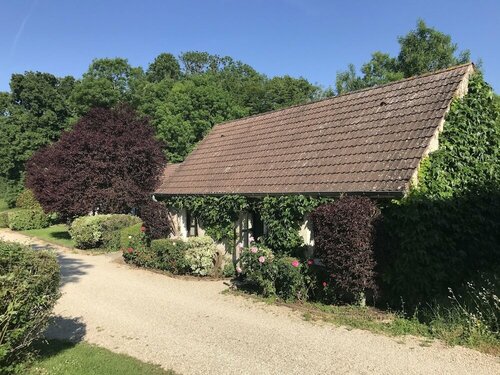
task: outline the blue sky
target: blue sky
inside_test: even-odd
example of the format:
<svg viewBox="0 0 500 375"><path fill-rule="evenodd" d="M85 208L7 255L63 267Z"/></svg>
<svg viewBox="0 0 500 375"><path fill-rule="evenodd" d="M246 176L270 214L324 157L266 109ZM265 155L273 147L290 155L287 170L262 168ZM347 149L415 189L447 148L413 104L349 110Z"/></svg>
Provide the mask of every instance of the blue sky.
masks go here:
<svg viewBox="0 0 500 375"><path fill-rule="evenodd" d="M29 70L49 72L59 76L70 75L80 77L94 57L126 57L132 65L146 67L160 52L170 52L176 55L183 51L198 50L229 56L247 63L269 76L288 74L303 77L324 87L334 84L336 72L345 69L348 63L354 63L358 67L370 58L372 51L379 50L395 55L398 50L397 36L404 35L414 27L418 18L422 18L430 25L450 35L461 49L471 49L473 61L481 58L487 81L500 93L500 0L421 0L417 1L351 0L336 1L304 0L134 0L0 0L0 91L7 90L11 73Z"/></svg>

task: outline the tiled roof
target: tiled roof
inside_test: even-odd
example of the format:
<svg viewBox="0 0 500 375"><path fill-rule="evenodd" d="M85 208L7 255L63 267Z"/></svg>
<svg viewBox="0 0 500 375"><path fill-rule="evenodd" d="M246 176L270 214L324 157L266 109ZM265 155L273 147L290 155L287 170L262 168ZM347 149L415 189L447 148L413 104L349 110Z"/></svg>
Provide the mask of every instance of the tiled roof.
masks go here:
<svg viewBox="0 0 500 375"><path fill-rule="evenodd" d="M423 76L416 77L319 101L240 119L216 125L182 164L168 167L156 194L178 195L187 194L243 194L252 195L302 193L333 195L344 193L358 193L378 195L400 196L408 189L409 183L447 111L462 82L466 84L469 73L473 70L471 63Z"/></svg>

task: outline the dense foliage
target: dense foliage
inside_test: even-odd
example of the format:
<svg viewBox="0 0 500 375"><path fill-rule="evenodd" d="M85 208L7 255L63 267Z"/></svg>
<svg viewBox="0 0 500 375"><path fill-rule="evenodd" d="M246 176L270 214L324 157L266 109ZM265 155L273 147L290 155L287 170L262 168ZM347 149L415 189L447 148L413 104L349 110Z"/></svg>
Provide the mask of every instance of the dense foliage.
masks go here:
<svg viewBox="0 0 500 375"><path fill-rule="evenodd" d="M0 228L7 228L8 226L8 212L6 211L2 212L0 212Z"/></svg>
<svg viewBox="0 0 500 375"><path fill-rule="evenodd" d="M50 73L30 72L23 74L13 74L10 83L11 93L0 93L0 185L10 204L14 204L16 195L20 190L23 176L25 163L36 150L58 139L62 131L70 126L73 116L69 97L76 81L71 77L57 78Z"/></svg>
<svg viewBox="0 0 500 375"><path fill-rule="evenodd" d="M129 227L133 225L141 223L141 220L135 216L120 214L114 215L105 215L83 216L78 218L73 221L69 230L71 236L74 241L77 248L83 249L104 248L114 250L120 249L120 233L121 229Z"/></svg>
<svg viewBox="0 0 500 375"><path fill-rule="evenodd" d="M59 285L60 279L59 266L54 254L41 250L34 250L17 244L0 241L0 373L8 373L13 371L26 357L32 349L30 346L33 341L41 336L48 323L52 309L59 296Z"/></svg>
<svg viewBox="0 0 500 375"><path fill-rule="evenodd" d="M316 277L311 273L312 259L307 262L303 262L298 259L284 255L276 255L268 248L253 241L249 248L241 249L240 265L236 268L240 282L239 287L243 289L252 291L267 297L277 297L287 301L304 301L313 296L317 285L315 285Z"/></svg>
<svg viewBox="0 0 500 375"><path fill-rule="evenodd" d="M470 54L468 50L457 53L458 48L456 44L452 43L450 36L440 32L433 28L427 26L423 20L418 20L416 29L410 31L407 35L397 38L401 48L397 57L392 57L388 54L378 51L373 53L370 61L361 66L362 76L358 76L354 65L350 64L347 70L337 74L336 83L336 93L340 94L393 81L442 69L470 61Z"/></svg>
<svg viewBox="0 0 500 375"><path fill-rule="evenodd" d="M257 206L263 221L267 228L267 235L263 238L263 242L274 251L280 254L291 254L295 251L303 246L303 240L299 233L299 229L305 218L312 210L320 204L329 200L327 199L306 196L302 195L285 195L283 196L265 196Z"/></svg>
<svg viewBox="0 0 500 375"><path fill-rule="evenodd" d="M173 226L169 211L166 206L162 203L150 200L141 207L139 215L143 221L147 234L150 239L154 239L167 238L172 232Z"/></svg>
<svg viewBox="0 0 500 375"><path fill-rule="evenodd" d="M400 304L401 297L409 305L447 298L449 287L458 290L467 281L479 278L480 274L497 274L500 270L500 189L500 112L494 101L491 90L479 73L472 77L469 86L469 93L463 98L454 101L440 137L440 149L429 156L420 170L419 185L402 201L389 206L385 211L386 231L388 242L381 256L383 280L388 299L395 305Z"/></svg>
<svg viewBox="0 0 500 375"><path fill-rule="evenodd" d="M42 208L40 204L36 199L33 193L30 189L24 189L18 196L16 200L16 207L24 209L39 209L41 210Z"/></svg>
<svg viewBox="0 0 500 375"><path fill-rule="evenodd" d="M151 241L151 250L155 255L157 261L154 268L170 272L174 274L183 274L187 272L189 266L185 256L186 246L186 242L174 239L159 239Z"/></svg>
<svg viewBox="0 0 500 375"><path fill-rule="evenodd" d="M147 120L138 116L136 112L128 107L120 107L116 109L94 109L80 119L71 131L64 133L59 141L36 152L27 165L26 185L32 189L37 199L46 211L59 212L63 218L70 218L91 212L108 213L125 213L147 202L155 187L165 162L160 143L154 139L154 133Z"/></svg>
<svg viewBox="0 0 500 375"><path fill-rule="evenodd" d="M211 276L218 275L221 271L215 268L219 263L219 254L216 246L213 240L209 237L191 237L186 241L174 239L161 239L149 241L146 234L130 230L132 227L126 231L128 241L124 243L123 252L123 257L126 262L137 266L170 272L174 274L191 274L197 276Z"/></svg>
<svg viewBox="0 0 500 375"><path fill-rule="evenodd" d="M380 211L373 201L366 197L344 196L334 202L318 207L311 215L313 222L315 241L315 255L320 258L326 269L340 296L358 298L367 290L376 290L374 267L375 269L374 251L375 237L377 222L380 217Z"/></svg>
<svg viewBox="0 0 500 375"><path fill-rule="evenodd" d="M49 216L44 213L41 209L21 209L17 210L8 212L8 225L10 229L15 230L27 230L44 228L50 226L50 220Z"/></svg>
<svg viewBox="0 0 500 375"><path fill-rule="evenodd" d="M212 238L206 236L201 237L193 237L189 238L186 245L185 258L191 273L200 276L206 276L214 273L214 268L217 262L218 254L217 248Z"/></svg>

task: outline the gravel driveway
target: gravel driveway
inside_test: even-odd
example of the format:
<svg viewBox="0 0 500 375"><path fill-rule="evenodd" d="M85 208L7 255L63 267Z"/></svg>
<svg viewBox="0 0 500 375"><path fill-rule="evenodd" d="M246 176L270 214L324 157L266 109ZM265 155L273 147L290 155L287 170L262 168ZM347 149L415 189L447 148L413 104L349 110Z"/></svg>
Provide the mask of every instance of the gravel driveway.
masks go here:
<svg viewBox="0 0 500 375"><path fill-rule="evenodd" d="M221 294L226 287L222 282L177 279L130 267L121 263L118 254L93 256L71 253L55 246L58 251L63 277L62 297L54 310L58 316L56 325L48 331L51 336L61 338L84 339L116 352L125 353L142 360L159 364L183 374L472 374L500 374L499 359L460 347L450 348L435 342L430 347L420 346L422 340L414 338L392 338L359 330L351 330L326 324L308 322L286 307L270 306L241 297ZM44 246L43 241L33 241L22 235L3 229L0 238L22 242L29 242L35 246Z"/></svg>

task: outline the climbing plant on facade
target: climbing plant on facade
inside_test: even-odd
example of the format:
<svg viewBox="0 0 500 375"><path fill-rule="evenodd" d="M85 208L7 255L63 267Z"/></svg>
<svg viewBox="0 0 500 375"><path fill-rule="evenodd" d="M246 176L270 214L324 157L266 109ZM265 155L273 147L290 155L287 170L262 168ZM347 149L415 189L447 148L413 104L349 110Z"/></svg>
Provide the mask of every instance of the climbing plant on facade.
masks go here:
<svg viewBox="0 0 500 375"><path fill-rule="evenodd" d="M500 269L500 251L498 245L500 241L500 146L500 113L490 86L485 83L481 74L477 73L471 77L467 96L453 101L442 132L439 137L440 145L439 150L430 154L421 167L418 184L405 199L387 207L384 212L387 241L379 259L382 270L384 287L388 298L397 306L403 298L407 306L447 297L448 288L457 289L482 274L495 273Z"/></svg>

